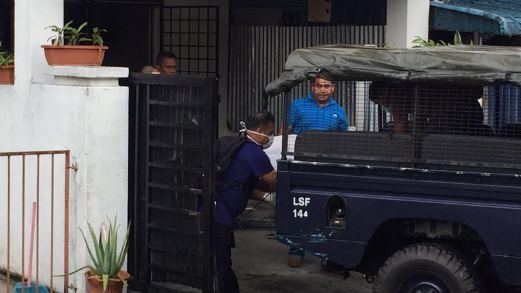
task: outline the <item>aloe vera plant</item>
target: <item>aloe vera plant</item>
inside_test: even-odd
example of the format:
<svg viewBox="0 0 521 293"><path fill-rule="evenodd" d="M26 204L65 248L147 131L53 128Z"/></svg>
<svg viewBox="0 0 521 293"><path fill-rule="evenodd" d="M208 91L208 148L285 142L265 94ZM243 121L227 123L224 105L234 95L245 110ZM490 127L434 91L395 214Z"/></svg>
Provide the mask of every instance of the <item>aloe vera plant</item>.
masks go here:
<svg viewBox="0 0 521 293"><path fill-rule="evenodd" d="M86 233L80 228L81 233L83 237L92 264L76 270L67 275L73 274L87 268L91 271L91 273L102 279L104 293L106 290L110 279L120 279L126 286L127 284L126 280L120 273L125 260L128 248L128 241L130 229L130 222L127 228L123 242L120 248L118 250L118 237L117 235L120 227L117 223L117 218L115 218L113 223L110 219L108 219L109 225L108 227L103 223L100 228L99 234L96 233L92 225L87 222L88 228L88 233Z"/></svg>

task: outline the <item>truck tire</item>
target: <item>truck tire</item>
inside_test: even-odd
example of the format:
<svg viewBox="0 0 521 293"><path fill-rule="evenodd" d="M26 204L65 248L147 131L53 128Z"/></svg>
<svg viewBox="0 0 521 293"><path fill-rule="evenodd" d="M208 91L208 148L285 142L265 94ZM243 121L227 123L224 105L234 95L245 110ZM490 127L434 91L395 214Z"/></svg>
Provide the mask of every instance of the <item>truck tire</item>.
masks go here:
<svg viewBox="0 0 521 293"><path fill-rule="evenodd" d="M409 246L393 254L384 264L379 270L373 288L373 293L468 293L481 292L478 285L478 277L469 266L467 266L462 257L456 252L447 247L437 244L420 244L422 243Z"/></svg>

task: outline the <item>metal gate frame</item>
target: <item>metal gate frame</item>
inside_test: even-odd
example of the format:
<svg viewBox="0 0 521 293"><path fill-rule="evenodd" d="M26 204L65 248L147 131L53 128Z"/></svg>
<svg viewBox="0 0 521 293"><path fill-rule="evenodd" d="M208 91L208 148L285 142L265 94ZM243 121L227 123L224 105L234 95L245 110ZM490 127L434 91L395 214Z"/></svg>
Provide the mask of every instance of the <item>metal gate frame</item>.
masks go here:
<svg viewBox="0 0 521 293"><path fill-rule="evenodd" d="M130 126L129 149L129 178L135 178L129 181L129 215L133 223L132 228L128 267L130 272L135 278L131 285L132 289L144 292L179 292L170 285L188 285L201 288L203 292L213 292L213 275L211 234L213 218L214 162L213 148L217 135L217 80L212 77L180 76L161 76L137 73L130 76ZM200 229L189 236L197 239L197 245L203 246L202 257L203 265L202 274L197 273L196 263L185 270L186 277L177 283L171 282L168 277L174 264L168 268L155 266L152 251L157 248L151 247L151 242L166 235L174 235L177 241L181 239L188 234L170 221L168 226L158 225L155 221L160 213L165 213L182 221L198 220L197 224ZM157 187L169 190L172 195L167 199L183 205L174 207L152 203L152 189ZM176 162L170 156L167 161L157 162L158 152L154 153L151 148L162 148L162 155L169 152L172 157L181 157ZM152 112L160 108L161 116L178 121L169 123L155 120ZM188 208L190 201L177 201L188 194L197 198L197 207ZM191 125L176 122L184 119L188 112L202 114L202 116L187 120ZM150 139L163 129L161 138L166 140L174 138L174 142L167 143ZM174 178L169 184L153 181L154 176ZM197 137L199 144L190 144L185 141L186 132L191 138ZM168 239L162 243L165 248L160 252L166 258L169 252ZM187 253L196 251L195 245L186 246ZM194 183L194 170L200 170L198 178ZM166 170L158 175L157 168L158 164ZM183 156L190 158L188 164L183 163ZM199 166L189 165L196 161L203 163ZM160 282L155 279L158 275L163 275ZM193 160L194 154L199 154L200 158ZM198 284L193 284L193 280L197 280Z"/></svg>
<svg viewBox="0 0 521 293"><path fill-rule="evenodd" d="M27 183L36 185L36 197L34 202L36 210L36 222L35 273L34 279L39 285L40 271L40 235L47 235L40 228L40 206L42 202L50 201L51 205L50 235L50 250L48 256L50 259L50 267L48 272L50 276L49 291L53 293L55 288L54 281L54 257L55 229L54 220L56 211L64 213L63 233L63 283L62 292L67 293L69 289L69 268L70 210L69 206L70 194L70 169L72 169L70 162L70 150L51 150L47 151L0 152L0 158L7 158L6 166L7 172L7 223L1 223L7 225L7 263L5 284L6 292L10 291L12 280L11 275L17 275L17 272L10 272L11 246L11 237L21 237L22 241L21 264L22 268L19 276L22 280L26 280L25 263L26 242L25 238L26 204L26 200L29 196L26 192ZM55 208L55 170L60 167L55 164L55 158L62 155L64 159L63 171L64 169L64 177L63 196L64 206L60 209ZM50 171L51 181L50 199L40 197L41 188L40 187L42 182L40 174L45 172L40 167L41 158L47 158L49 156L51 160L51 167ZM19 195L22 199L22 210L20 214L13 213L11 202L13 197ZM13 194L12 189L12 178L21 175L21 194ZM22 162L21 166L22 170L22 174L15 174L12 171L12 158L21 158ZM26 171L31 167L36 167L36 182L27 182L26 175ZM21 216L21 230L11 232L11 223L17 216ZM26 158L36 158L36 166L27 165ZM30 290L25 286L26 282L21 282L21 292L29 292ZM0 291L3 291L4 286L1 286ZM20 255L15 255L15 257L20 257Z"/></svg>

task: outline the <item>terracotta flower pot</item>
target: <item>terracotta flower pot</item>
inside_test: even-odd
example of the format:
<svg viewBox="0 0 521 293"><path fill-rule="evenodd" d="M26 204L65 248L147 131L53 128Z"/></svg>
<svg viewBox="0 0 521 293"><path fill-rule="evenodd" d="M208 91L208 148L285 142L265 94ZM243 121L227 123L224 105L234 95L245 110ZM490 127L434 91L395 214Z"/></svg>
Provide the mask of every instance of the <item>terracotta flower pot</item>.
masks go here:
<svg viewBox="0 0 521 293"><path fill-rule="evenodd" d="M109 279L107 290L103 292L103 283L102 279L95 275L91 271L85 273L87 288L87 293L121 293L123 289L124 283L119 279ZM129 277L128 272L124 271L120 271L119 275L126 281Z"/></svg>
<svg viewBox="0 0 521 293"><path fill-rule="evenodd" d="M14 65L8 65L6 66L0 66L0 84L14 84Z"/></svg>
<svg viewBox="0 0 521 293"><path fill-rule="evenodd" d="M65 46L49 45L41 45L44 49L46 60L49 65L70 65L93 66L98 66L102 64L104 58L105 52L109 47L104 46L87 46L81 45L77 46L63 45Z"/></svg>

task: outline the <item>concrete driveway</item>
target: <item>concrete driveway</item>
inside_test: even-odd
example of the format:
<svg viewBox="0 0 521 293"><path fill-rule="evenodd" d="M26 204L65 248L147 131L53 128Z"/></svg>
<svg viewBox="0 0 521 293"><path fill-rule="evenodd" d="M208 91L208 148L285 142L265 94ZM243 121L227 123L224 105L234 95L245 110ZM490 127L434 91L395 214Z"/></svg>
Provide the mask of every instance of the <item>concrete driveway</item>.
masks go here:
<svg viewBox="0 0 521 293"><path fill-rule="evenodd" d="M361 275L352 273L348 279L344 279L342 271L327 272L321 268L320 259L311 255L306 255L303 265L299 268L291 268L286 265L288 248L276 240L272 236L273 231L263 230L236 230L236 247L233 251L233 266L238 278L242 293L254 293L269 292L273 293L284 292L319 292L338 293L342 292L357 293L369 293L371 286L365 282Z"/></svg>

